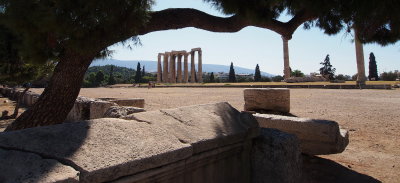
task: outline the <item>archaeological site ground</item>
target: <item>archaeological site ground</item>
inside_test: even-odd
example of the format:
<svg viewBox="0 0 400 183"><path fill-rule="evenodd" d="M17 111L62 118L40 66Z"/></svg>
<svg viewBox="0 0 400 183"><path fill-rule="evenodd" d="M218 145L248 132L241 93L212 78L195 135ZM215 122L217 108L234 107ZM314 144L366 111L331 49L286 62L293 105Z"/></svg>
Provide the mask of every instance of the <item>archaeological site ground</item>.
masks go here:
<svg viewBox="0 0 400 183"><path fill-rule="evenodd" d="M289 117L262 116L260 125L278 125L277 128L283 124L289 130L305 128L315 130L302 135L294 131L302 143L299 150L303 153L299 159L292 156L290 161L301 161L301 177L304 182L395 182L399 181L400 163L400 140L398 135L400 131L400 93L398 89L386 90L345 90L313 89L290 89L290 107L284 102L280 104L279 98L269 100L283 107L279 110L285 112L290 108ZM178 144L169 144L172 137L146 134L164 145L155 145L155 147L186 149L186 143L192 144L195 152L202 152L217 153L209 150L215 147L233 143L232 140L217 140L218 145L208 142L204 145L200 145L195 139L209 138L210 132L200 131L192 129L207 129L209 125L222 125L214 115L223 116L230 120L229 114L236 114L230 108L221 102L226 102L239 111L248 110L253 107L245 104L244 96L251 97L263 95L256 93L246 94L245 89L241 88L95 88L81 90L80 95L87 98L102 98L107 102L96 102L96 105L109 107L108 101L114 101L122 106L127 105L140 106L127 109L121 113L120 108L114 107L108 115L112 117L120 117L127 114L139 112L130 119L157 125L161 130L166 129L171 133L178 133L177 137L181 138L182 147ZM302 118L335 121L344 130L348 132L349 143L342 153L338 150L334 150L327 140L323 140L325 134L317 135L326 131L319 127L313 127L314 121L308 121ZM101 120L87 123L95 134L91 138L109 139L100 136L105 135L112 138L135 139L136 135L126 136L122 133L138 133L137 129L145 130L146 127L141 125L133 127L125 125L124 121L113 121L113 126L99 126L95 124L110 124ZM204 155L200 157L195 153L189 157L186 152L180 150L178 154L166 155L170 158L178 156L188 157L191 166L203 166L197 162L209 161L210 157L215 158L215 155ZM7 150L23 148L28 152L36 152L33 147L23 147L19 141L9 140L13 137L2 136L0 140L1 146ZM81 145L81 150L77 151L75 156L65 159L65 161L79 162L77 166L81 163L80 158L96 158L92 156L101 156L101 152L80 157L81 151L91 147L88 143L100 143L87 138ZM288 168L289 164L281 164L277 163L275 169L291 175L285 179L269 176L270 180L292 181L296 176L297 168ZM99 178L96 173L82 173L82 171L94 172L99 171L94 167L82 167L80 181L86 182L108 180ZM194 128L180 127L179 123L156 117L162 114L181 120L198 120L203 121L199 127L197 123L192 124ZM215 165L221 167L228 162L233 166L239 165L251 166L241 163L246 156L241 155L242 159L228 159ZM165 174L172 175L174 171L183 168L177 160L177 164L170 164L171 168L159 170ZM231 176L228 169L219 174L240 180L246 180L246 176L252 177L251 171L240 176ZM224 133L229 136L243 133L234 126L228 127L223 125L222 131L232 128ZM277 144L283 147L294 143L288 135L285 141L273 141L274 148L279 149ZM1 110L11 110L13 102L7 98L2 98ZM129 159L129 155L122 153L116 147L116 161ZM160 162L152 160L143 161L148 154L139 154L141 161L134 161L139 163ZM239 146L228 145L230 150L218 150L218 152L233 153ZM59 129L52 129L59 132L65 130L64 135L69 136L70 128L64 126ZM75 170L58 167L57 171L65 171L69 175L73 175ZM90 107L89 116L99 116L94 111L103 108L96 108ZM148 172L141 177L153 174L158 180L162 180L158 172ZM134 170L140 170L149 166L128 165ZM117 181L142 180L134 176ZM10 121L2 120L0 125L3 129ZM40 94L44 89L30 89L35 93ZM80 112L77 116L71 118L84 118L84 112ZM28 132L37 138L43 138L36 132ZM126 129L116 135L114 130L119 128ZM253 132L247 131L247 138L252 138ZM142 143L153 143L152 139L146 139ZM283 152L292 152L296 150L284 148ZM264 131L260 133L272 134L277 133L272 131ZM228 181L232 179L220 179L215 175L215 180ZM240 144L246 144L246 140L241 137ZM267 157L271 157L278 156L275 151ZM195 133L193 137L187 136L186 132ZM46 152L39 151L37 153L46 157ZM291 125L290 120L297 121L296 126ZM73 128L81 132L79 124ZM92 166L103 166L100 162L95 165L88 163ZM147 111L141 115L140 107ZM246 121L247 129L253 129ZM203 174L189 174L195 177ZM211 118L215 123L207 123ZM264 141L272 140L267 136ZM28 138L18 134L19 138ZM106 172L115 171L109 168ZM185 107L199 105L200 107ZM196 171L211 171L206 169ZM111 129L114 133L106 132ZM111 176L106 173L103 177ZM215 107L213 103L219 103ZM255 152L254 156L260 156ZM245 171L245 167L239 171ZM177 181L176 176L173 180ZM80 134L86 136L89 134ZM124 146L119 144L120 148ZM154 150L145 150L149 152Z"/></svg>

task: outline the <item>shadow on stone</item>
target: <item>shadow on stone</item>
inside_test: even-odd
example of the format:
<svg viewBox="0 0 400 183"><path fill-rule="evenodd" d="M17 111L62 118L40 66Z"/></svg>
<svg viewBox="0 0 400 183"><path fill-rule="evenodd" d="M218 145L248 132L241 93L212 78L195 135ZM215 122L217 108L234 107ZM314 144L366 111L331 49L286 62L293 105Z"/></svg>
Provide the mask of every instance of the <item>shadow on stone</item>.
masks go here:
<svg viewBox="0 0 400 183"><path fill-rule="evenodd" d="M4 156L0 158L3 164L0 169L4 176L0 176L0 182L55 182L59 181L78 182L79 178L79 171L83 169L68 158L73 157L85 142L90 129L87 122L63 124L50 126L31 128L22 130L0 133L0 149Z"/></svg>
<svg viewBox="0 0 400 183"><path fill-rule="evenodd" d="M379 183L382 182L370 176L363 174L357 172L339 164L331 160L326 159L315 156L303 155L303 182L312 183L334 183L351 182L374 183Z"/></svg>

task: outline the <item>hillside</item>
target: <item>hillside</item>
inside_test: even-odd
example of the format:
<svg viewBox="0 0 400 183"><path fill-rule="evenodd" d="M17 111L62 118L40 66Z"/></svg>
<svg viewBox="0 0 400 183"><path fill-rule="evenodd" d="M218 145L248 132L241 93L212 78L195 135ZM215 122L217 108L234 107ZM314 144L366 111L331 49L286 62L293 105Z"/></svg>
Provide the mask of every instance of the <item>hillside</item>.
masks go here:
<svg viewBox="0 0 400 183"><path fill-rule="evenodd" d="M112 59L104 59L100 60L96 60L90 65L93 66L116 65L117 66L130 68L135 69L136 69L137 63L140 62L142 66L144 65L147 72L156 72L157 70L157 62L155 61L124 61ZM215 72L213 73L219 72L223 72L228 73L229 71L229 66L227 65L206 64L205 64L203 64L203 72ZM254 74L254 69L249 69L235 66L235 73L238 74ZM275 75L273 75L265 72L261 72L261 75L270 77Z"/></svg>

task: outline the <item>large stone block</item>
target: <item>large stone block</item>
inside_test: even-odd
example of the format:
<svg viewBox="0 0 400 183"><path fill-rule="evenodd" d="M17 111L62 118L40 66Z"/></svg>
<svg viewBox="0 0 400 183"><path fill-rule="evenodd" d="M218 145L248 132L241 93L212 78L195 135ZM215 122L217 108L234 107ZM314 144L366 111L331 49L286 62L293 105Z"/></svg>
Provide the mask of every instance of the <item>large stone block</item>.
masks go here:
<svg viewBox="0 0 400 183"><path fill-rule="evenodd" d="M75 102L73 107L67 116L66 120L64 121L70 122L74 122L79 121L86 120L90 119L90 103L94 101L94 99L83 97L78 97Z"/></svg>
<svg viewBox="0 0 400 183"><path fill-rule="evenodd" d="M262 111L281 112L286 113L290 112L290 90L288 89L278 89L262 88L258 88L256 89L245 89L244 92L244 99L245 103L244 108L245 111Z"/></svg>
<svg viewBox="0 0 400 183"><path fill-rule="evenodd" d="M294 117L276 115L262 114L254 114L253 116L256 118L260 126L264 128L274 128L282 131L288 133L296 135L299 138L300 142L301 151L306 154L313 155L319 155L340 153L344 151L349 142L348 131L340 129L338 123L333 121L323 120L318 120Z"/></svg>
<svg viewBox="0 0 400 183"><path fill-rule="evenodd" d="M157 167L189 157L192 153L192 148L187 144L181 143L179 139L167 133L164 129L160 128L155 125L133 121L129 121L118 119L103 118L86 122L67 123L45 127L34 128L0 134L0 146L17 150L27 151L60 160L80 171L80 182L105 182L113 180L123 176L134 174L141 171Z"/></svg>
<svg viewBox="0 0 400 183"><path fill-rule="evenodd" d="M92 101L90 104L90 119L94 119L103 118L106 112L110 107L115 105L116 104L109 102L105 101L101 101L97 100L96 101Z"/></svg>
<svg viewBox="0 0 400 183"><path fill-rule="evenodd" d="M251 114L245 113L241 113L227 103L218 103L216 104L209 104L193 106L183 107L175 109L170 109L140 113L135 113L124 118L127 119L131 119L154 124L165 129L185 143L191 144L193 147L194 153L198 153L210 149L229 144L235 143L258 136L259 132L259 128L257 122Z"/></svg>
<svg viewBox="0 0 400 183"><path fill-rule="evenodd" d="M18 151L14 150L6 150L0 148L0 182L5 183L39 182L42 183L51 183L55 182L62 183L68 183L79 182L79 172L73 169L72 167L64 165L57 161L52 159L45 159L36 154L25 152Z"/></svg>
<svg viewBox="0 0 400 183"><path fill-rule="evenodd" d="M286 133L275 129L262 128L260 137L256 138L254 141L252 152L252 177L253 183L267 183L271 182L288 183L292 183L299 182L301 179L302 166L301 155L300 151L299 142L296 136L291 134Z"/></svg>
<svg viewBox="0 0 400 183"><path fill-rule="evenodd" d="M248 182L249 178L244 175L250 174L249 165L243 165L242 162L250 162L249 144L251 144L252 139L259 135L259 128L256 120L251 115L239 112L226 103L219 103L166 110L138 113L128 116L132 120L127 120L111 118L106 118L74 123L66 123L52 126L32 128L13 132L0 133L0 147L39 154L45 157L50 157L74 168L80 172L79 181L84 182L107 182L117 180L129 176L133 176L140 180L152 180L156 182L172 182L181 180L176 182L218 182L218 180L228 180L232 182ZM171 166L180 168L178 170L162 171ZM190 177L200 177L202 181L191 180ZM155 176L160 179L151 179ZM219 170L220 174L214 170ZM229 175L233 175L231 179Z"/></svg>

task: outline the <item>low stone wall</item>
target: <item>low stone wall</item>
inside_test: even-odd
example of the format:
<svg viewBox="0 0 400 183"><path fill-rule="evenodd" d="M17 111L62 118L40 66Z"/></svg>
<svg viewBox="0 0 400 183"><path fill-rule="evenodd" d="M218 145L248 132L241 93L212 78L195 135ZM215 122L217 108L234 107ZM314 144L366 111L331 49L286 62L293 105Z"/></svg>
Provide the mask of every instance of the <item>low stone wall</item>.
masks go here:
<svg viewBox="0 0 400 183"><path fill-rule="evenodd" d="M17 131L0 133L0 168L2 182L89 182L93 183L100 182L191 182L235 182L239 183L254 182L296 182L299 178L299 153L296 149L298 145L296 137L274 130L260 130L257 122L253 116L247 113L241 113L226 103L219 103L131 114L124 119L107 118L28 129Z"/></svg>
<svg viewBox="0 0 400 183"><path fill-rule="evenodd" d="M78 97L75 102L73 107L67 116L66 122L73 122L92 119L96 119L105 117L106 112L113 106L118 106L119 104L123 105L119 108L119 111L129 111L128 114L139 112L143 112L144 103L144 99L122 99L124 100L115 99L108 101L98 99L94 99L85 97ZM27 91L20 102L20 104L29 107L33 105L38 99L40 95L30 91ZM17 100L18 96L22 95L22 90L15 90L11 88L0 88L0 92L3 96L8 97L12 100ZM134 110L131 109L131 107L122 107L124 106L141 106L141 108L137 108ZM112 102L117 100L117 103ZM107 116L112 118L112 115Z"/></svg>
<svg viewBox="0 0 400 183"><path fill-rule="evenodd" d="M141 98L108 98L100 98L98 99L103 100L115 103L121 106L134 107L140 108L144 108L145 106L145 100Z"/></svg>
<svg viewBox="0 0 400 183"><path fill-rule="evenodd" d="M320 82L327 81L324 77L320 76L316 76L312 77L291 77L285 80L288 83L292 83L309 82Z"/></svg>
<svg viewBox="0 0 400 183"><path fill-rule="evenodd" d="M325 120L319 120L302 118L285 116L265 114L254 114L253 116L256 118L260 126L264 128L272 128L280 130L287 133L296 135L300 141L301 152L306 154L313 155L319 155L334 154L343 152L347 146L349 142L349 137L347 131L340 128L337 122Z"/></svg>

